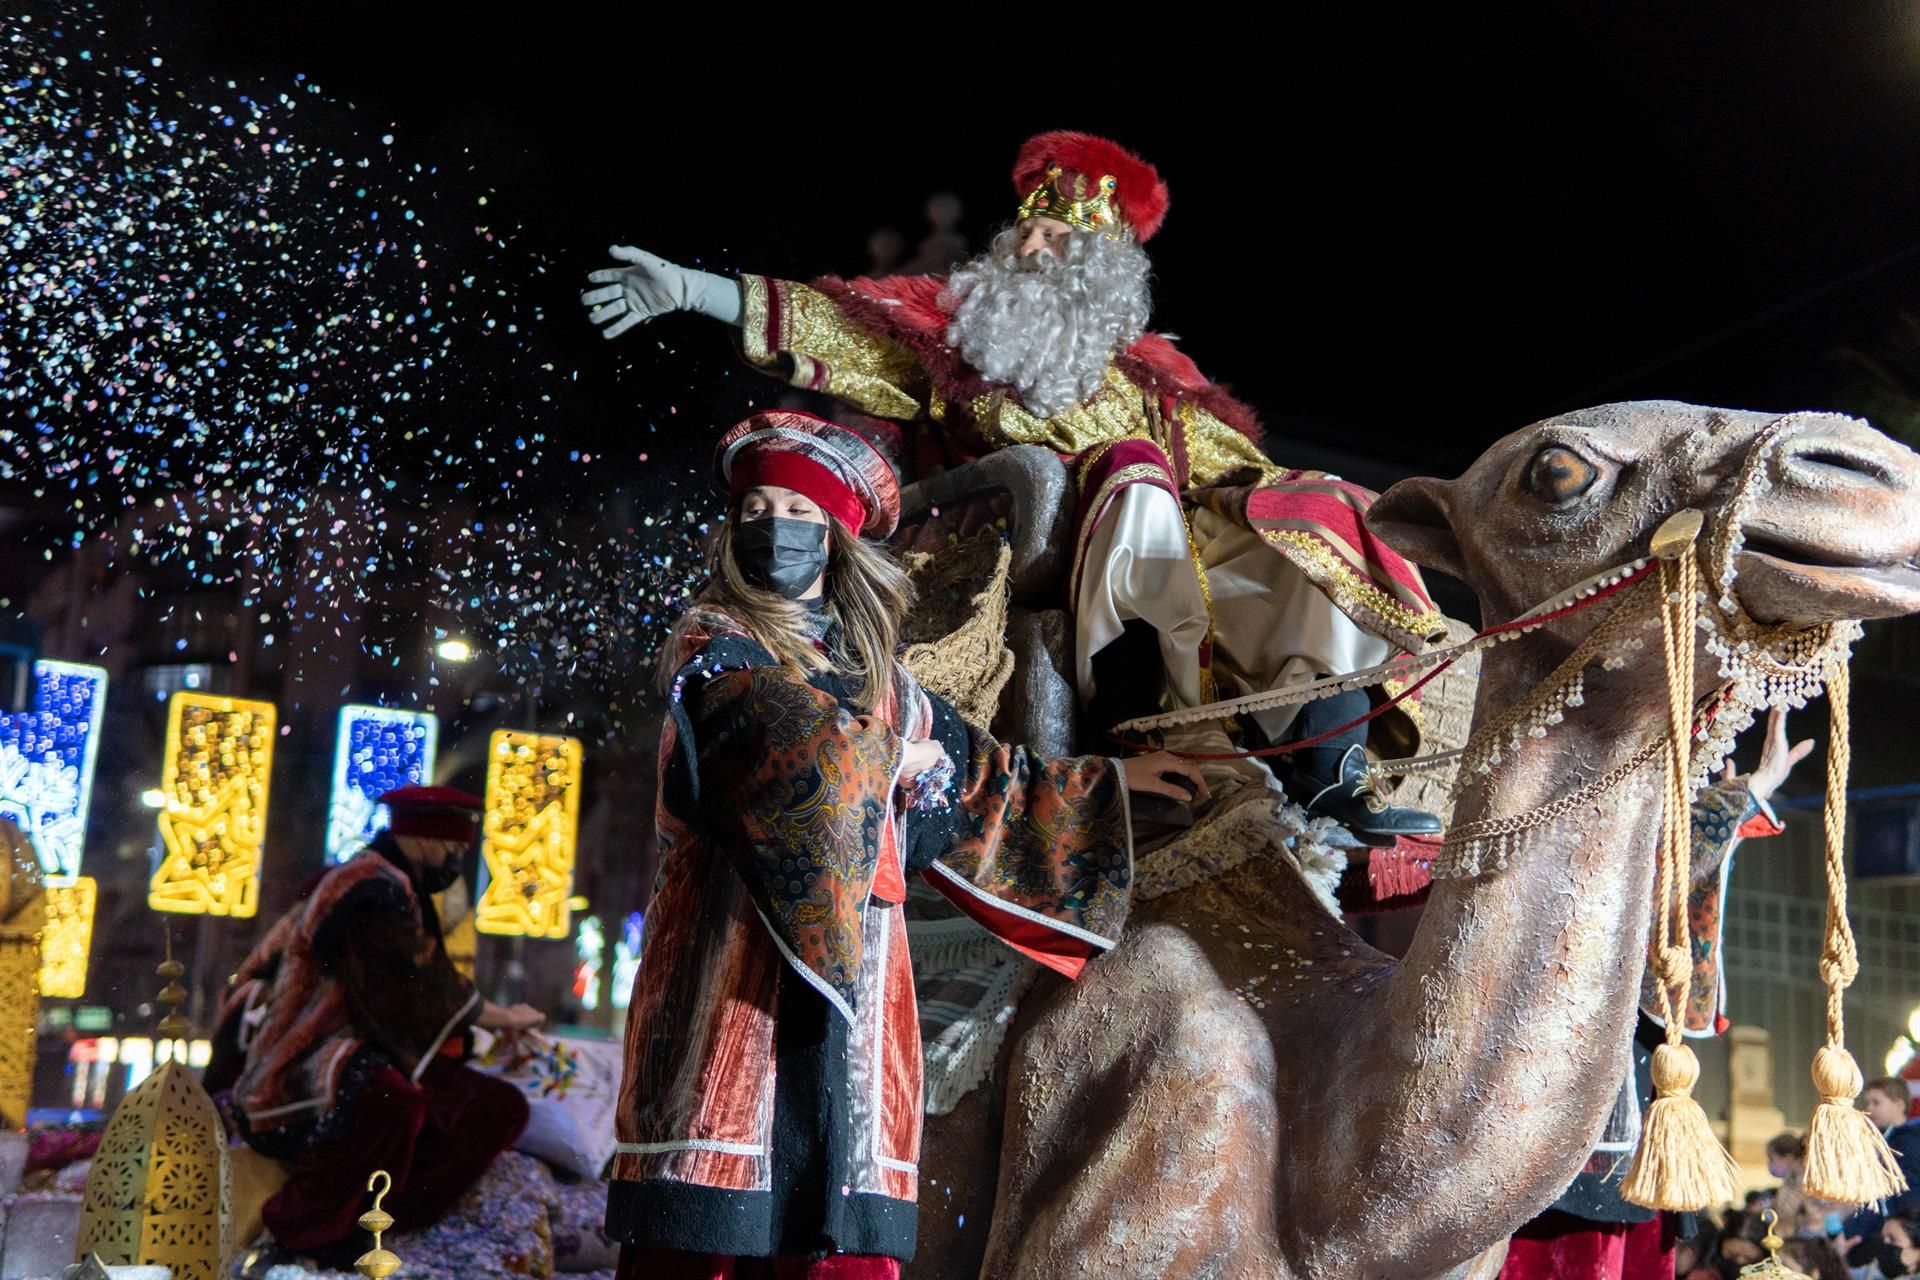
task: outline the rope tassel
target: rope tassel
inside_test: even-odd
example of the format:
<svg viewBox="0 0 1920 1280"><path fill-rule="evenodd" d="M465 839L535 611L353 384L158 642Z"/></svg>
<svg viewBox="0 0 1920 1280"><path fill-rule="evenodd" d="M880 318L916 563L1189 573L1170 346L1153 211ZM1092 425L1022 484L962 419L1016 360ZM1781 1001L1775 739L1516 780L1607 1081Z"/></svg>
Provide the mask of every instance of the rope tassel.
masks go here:
<svg viewBox="0 0 1920 1280"><path fill-rule="evenodd" d="M1690 1211L1734 1201L1740 1196L1740 1169L1715 1136L1707 1116L1691 1092L1701 1073L1697 1058L1686 1044L1662 1043L1653 1051L1652 1074L1656 1095L1645 1116L1640 1144L1621 1188L1625 1200L1644 1207L1672 1211Z"/></svg>
<svg viewBox="0 0 1920 1280"><path fill-rule="evenodd" d="M1620 1190L1626 1200L1644 1207L1673 1211L1697 1210L1736 1200L1740 1191L1740 1169L1715 1136L1707 1116L1692 1092L1700 1073L1698 1060L1681 1038L1692 970L1686 906L1691 839L1688 755L1692 734L1697 606L1697 572L1695 549L1704 521L1699 511L1683 510L1663 523L1652 538L1664 598L1660 612L1668 691L1668 719L1664 757L1666 776L1656 890L1659 913L1656 977L1666 1035L1651 1061L1655 1098L1649 1107L1639 1146Z"/></svg>
<svg viewBox="0 0 1920 1280"><path fill-rule="evenodd" d="M1844 992L1858 974L1858 957L1846 910L1847 890L1844 856L1846 817L1846 784L1850 762L1850 672L1843 658L1834 660L1826 679L1831 725L1824 814L1825 870L1829 892L1825 942L1819 971L1828 990L1826 1042L1814 1058L1812 1076L1822 1100L1816 1107L1807 1130L1804 1188L1810 1197L1860 1205L1888 1198L1906 1189L1907 1183L1885 1139L1866 1114L1855 1109L1854 1101L1864 1085L1861 1071L1844 1044Z"/></svg>
<svg viewBox="0 0 1920 1280"><path fill-rule="evenodd" d="M1865 1204L1885 1199L1904 1191L1908 1185L1886 1140L1865 1112L1855 1109L1853 1103L1863 1086L1863 1076L1851 1053L1830 1043L1817 1051L1811 1073L1822 1099L1813 1112L1806 1137L1806 1161L1802 1184L1810 1197L1842 1203Z"/></svg>

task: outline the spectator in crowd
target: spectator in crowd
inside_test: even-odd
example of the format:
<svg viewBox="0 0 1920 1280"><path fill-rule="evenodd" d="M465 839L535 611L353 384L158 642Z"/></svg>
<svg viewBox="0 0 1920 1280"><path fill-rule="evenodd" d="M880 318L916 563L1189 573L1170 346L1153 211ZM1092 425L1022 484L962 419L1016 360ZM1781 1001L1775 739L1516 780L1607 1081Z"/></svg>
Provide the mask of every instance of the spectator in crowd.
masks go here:
<svg viewBox="0 0 1920 1280"><path fill-rule="evenodd" d="M870 235L867 242L869 261L866 274L876 277L891 274L904 256L906 245L905 237L896 229L884 226L874 230Z"/></svg>
<svg viewBox="0 0 1920 1280"><path fill-rule="evenodd" d="M1708 1218L1702 1217L1697 1220L1698 1229L1695 1236L1675 1242L1675 1280L1721 1280L1713 1261L1719 1248L1719 1230Z"/></svg>
<svg viewBox="0 0 1920 1280"><path fill-rule="evenodd" d="M1910 1098L1908 1082L1900 1077L1886 1076L1869 1082L1862 1093L1862 1104L1870 1119L1885 1135L1907 1183L1907 1190L1879 1205L1864 1205L1846 1220L1841 1233L1847 1237L1866 1240L1878 1240L1881 1226L1889 1217L1920 1213L1920 1122L1907 1120Z"/></svg>
<svg viewBox="0 0 1920 1280"><path fill-rule="evenodd" d="M1780 1251L1780 1258L1795 1270L1814 1280L1850 1280L1849 1270L1832 1244L1823 1239L1797 1238L1787 1242Z"/></svg>
<svg viewBox="0 0 1920 1280"><path fill-rule="evenodd" d="M1768 1172L1782 1181L1773 1197L1772 1206L1778 1216L1778 1232L1785 1237L1824 1237L1829 1234L1827 1218L1831 1214L1837 1215L1842 1207L1808 1197L1802 1188L1805 1162L1805 1140L1799 1134L1785 1131L1769 1141L1766 1148Z"/></svg>
<svg viewBox="0 0 1920 1280"><path fill-rule="evenodd" d="M920 242L913 257L900 268L901 273L917 275L946 275L969 258L969 243L957 228L964 211L960 197L950 192L939 192L929 197L925 207L929 228L928 233Z"/></svg>
<svg viewBox="0 0 1920 1280"><path fill-rule="evenodd" d="M1880 1276L1890 1280L1899 1277L1920 1274L1920 1212L1888 1219L1882 1226L1873 1264Z"/></svg>

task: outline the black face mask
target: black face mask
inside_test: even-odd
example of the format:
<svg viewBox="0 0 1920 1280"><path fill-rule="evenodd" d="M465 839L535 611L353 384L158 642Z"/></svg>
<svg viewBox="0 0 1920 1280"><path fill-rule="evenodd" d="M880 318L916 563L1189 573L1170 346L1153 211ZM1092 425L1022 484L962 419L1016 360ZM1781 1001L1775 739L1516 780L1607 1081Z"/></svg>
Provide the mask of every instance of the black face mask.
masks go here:
<svg viewBox="0 0 1920 1280"><path fill-rule="evenodd" d="M1888 1277L1898 1277L1908 1275L1909 1271L1903 1260L1903 1248L1899 1245L1882 1242L1875 1245L1875 1261L1882 1275Z"/></svg>
<svg viewBox="0 0 1920 1280"><path fill-rule="evenodd" d="M439 867L421 865L418 870L419 879L426 892L430 894L438 893L450 887L462 878L464 857L458 853L449 854Z"/></svg>
<svg viewBox="0 0 1920 1280"><path fill-rule="evenodd" d="M827 527L823 524L776 517L737 523L732 535L732 555L746 581L790 600L798 600L827 569Z"/></svg>

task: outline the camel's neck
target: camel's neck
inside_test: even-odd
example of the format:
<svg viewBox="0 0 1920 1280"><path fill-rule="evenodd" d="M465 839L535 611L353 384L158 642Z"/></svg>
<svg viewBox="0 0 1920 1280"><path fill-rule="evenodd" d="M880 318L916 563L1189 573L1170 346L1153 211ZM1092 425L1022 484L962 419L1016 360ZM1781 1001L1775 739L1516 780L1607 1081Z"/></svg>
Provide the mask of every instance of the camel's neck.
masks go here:
<svg viewBox="0 0 1920 1280"><path fill-rule="evenodd" d="M1423 1159L1415 1143L1403 1155L1432 1169L1406 1172L1424 1194L1408 1225L1419 1235L1422 1219L1457 1235L1461 1223L1484 1221L1501 1235L1519 1223L1497 1226L1495 1204L1542 1207L1562 1191L1592 1147L1627 1065L1649 923L1658 829L1661 768L1658 755L1609 792L1540 829L1504 870L1437 882L1415 940L1387 990L1385 1022L1398 1040L1371 1048L1406 1089L1398 1123L1408 1135L1448 1135ZM1530 812L1569 794L1634 758L1661 729L1660 680L1632 670L1603 676L1589 671L1586 701L1543 739L1524 738L1486 780L1456 796L1455 825ZM1492 652L1483 672L1476 725L1521 702L1551 665L1549 656L1524 640Z"/></svg>

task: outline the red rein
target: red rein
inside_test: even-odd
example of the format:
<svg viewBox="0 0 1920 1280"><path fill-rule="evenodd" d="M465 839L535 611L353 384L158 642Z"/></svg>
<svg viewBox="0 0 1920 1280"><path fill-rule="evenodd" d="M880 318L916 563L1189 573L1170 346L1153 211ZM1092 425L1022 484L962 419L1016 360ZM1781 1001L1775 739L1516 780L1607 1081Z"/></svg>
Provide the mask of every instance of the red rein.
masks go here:
<svg viewBox="0 0 1920 1280"><path fill-rule="evenodd" d="M1202 753L1176 751L1169 753L1184 759L1210 761L1285 756L1339 737L1375 719L1411 696L1452 665L1456 659L1447 659L1412 684L1355 720L1315 736L1281 745L1240 752ZM1474 636L1476 640L1546 624L1566 617L1616 594L1655 569L1658 562L1649 561L1646 565L1625 575L1618 581L1566 606L1543 615L1520 618L1485 629ZM1116 733L1108 735L1112 741L1124 747L1143 751L1151 749L1146 743Z"/></svg>

